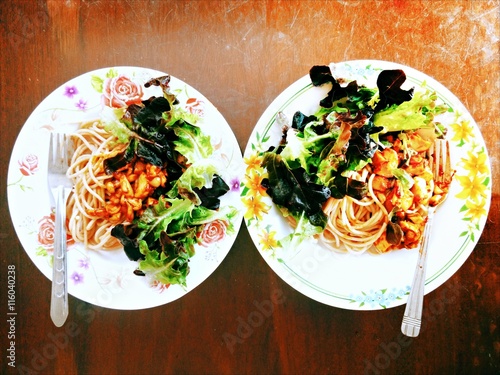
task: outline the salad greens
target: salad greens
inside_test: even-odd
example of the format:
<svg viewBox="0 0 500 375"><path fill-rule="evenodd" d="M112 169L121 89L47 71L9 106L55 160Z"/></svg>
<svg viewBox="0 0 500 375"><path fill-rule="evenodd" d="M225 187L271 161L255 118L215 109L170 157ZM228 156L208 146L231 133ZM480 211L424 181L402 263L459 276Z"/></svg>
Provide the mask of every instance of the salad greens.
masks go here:
<svg viewBox="0 0 500 375"><path fill-rule="evenodd" d="M443 129L434 120L434 116L447 111L445 107L436 105L437 95L429 90L414 93L414 89L406 90L401 87L407 79L403 70L384 70L378 75L376 88L369 88L352 81L347 83L333 76L328 66L315 66L310 69L309 75L314 86L330 85L331 87L326 96L319 103L319 108L312 116L297 111L288 125L284 127L282 140L279 146L271 148L263 154L262 166L268 170L268 178L263 180L262 185L275 204L294 218L298 225L294 237L299 233L299 224L304 229L304 216L315 229L308 228L304 233L321 232L328 221L322 210L322 205L330 197L341 198L347 195L361 200L367 193L367 183L350 177L352 173L360 170L370 163L375 152L388 146L386 136L382 141L380 135L392 134L397 135L408 130L428 131L427 137L438 137ZM405 181L404 171L399 171L398 178Z"/></svg>
<svg viewBox="0 0 500 375"><path fill-rule="evenodd" d="M229 187L217 173L217 168L209 158L213 152L210 137L202 133L201 129L195 125L197 118L179 107L176 97L169 90L169 75L148 81L145 86L160 86L164 96L148 98L139 105L133 104L124 109L114 110L103 117L106 129L114 134L120 142L127 144L126 150L105 160L104 165L106 172L110 174L131 163L138 160L160 167L167 172L167 185L156 188L152 196L156 203L145 208L142 213L129 224L117 224L110 233L121 242L128 259L138 262L137 274L145 275L155 281L165 284L179 284L186 287L186 278L190 271L189 260L194 255L199 233L203 225L215 220L227 221L228 231L232 231L231 220L237 213L234 207L220 207L220 197L229 191Z"/></svg>
<svg viewBox="0 0 500 375"><path fill-rule="evenodd" d="M425 92L416 92L412 98L408 101L404 102L399 105L393 105L378 112L374 116L373 120L374 124L383 126L383 132L411 130L426 128L434 128L433 122L435 113L433 107L437 97L435 93Z"/></svg>

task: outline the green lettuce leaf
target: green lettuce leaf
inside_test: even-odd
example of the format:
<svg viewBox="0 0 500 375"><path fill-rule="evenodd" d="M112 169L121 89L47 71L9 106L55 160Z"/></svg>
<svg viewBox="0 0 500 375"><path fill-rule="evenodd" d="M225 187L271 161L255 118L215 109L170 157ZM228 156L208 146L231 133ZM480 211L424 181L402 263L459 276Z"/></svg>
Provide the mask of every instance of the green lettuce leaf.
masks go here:
<svg viewBox="0 0 500 375"><path fill-rule="evenodd" d="M399 168L395 168L392 173L395 177L401 182L402 186L405 190L409 190L413 187L414 183L414 181L410 174L403 169Z"/></svg>
<svg viewBox="0 0 500 375"><path fill-rule="evenodd" d="M169 191L168 196L172 198L180 196L189 200L196 205L201 205L201 200L195 189L201 189L204 187L211 188L214 177L217 172L217 168L209 160L201 159L196 162L187 168L177 181L174 183L173 188Z"/></svg>
<svg viewBox="0 0 500 375"><path fill-rule="evenodd" d="M435 101L438 95L428 90L424 92L416 92L410 100L398 105L393 105L388 108L376 113L373 118L374 125L383 127L382 133L397 131L415 130L425 128L434 128L433 120L435 115L443 112L444 108L435 106Z"/></svg>
<svg viewBox="0 0 500 375"><path fill-rule="evenodd" d="M189 272L189 256L187 253L181 252L173 258L168 256L166 252L163 251L159 252L156 250L150 250L146 241L139 241L140 252L145 256L143 260L139 261L138 268L148 277L167 285L172 284L178 284L186 288L186 279Z"/></svg>
<svg viewBox="0 0 500 375"><path fill-rule="evenodd" d="M209 157L213 152L213 148L210 141L210 136L203 134L199 127L183 122L181 123L177 123L171 127L179 139L174 141L175 149L186 158L189 164L192 164L196 162Z"/></svg>
<svg viewBox="0 0 500 375"><path fill-rule="evenodd" d="M134 132L127 127L125 123L121 121L121 117L122 118L127 108L113 108L105 106L101 112L101 120L104 126L104 129L117 137L120 143L125 143L129 142L134 133Z"/></svg>
<svg viewBox="0 0 500 375"><path fill-rule="evenodd" d="M164 112L163 117L165 121L165 126L169 127L179 123L196 124L199 118L199 116L195 114L189 112L178 106L174 106L172 102L171 108L168 112Z"/></svg>
<svg viewBox="0 0 500 375"><path fill-rule="evenodd" d="M168 228L169 224L174 220L185 219L186 215L189 215L195 206L191 201L184 199L173 199L161 198L155 206L147 208L143 213L136 223L139 228L143 230L137 239L141 240L148 236L152 242L159 239L162 231L169 233Z"/></svg>
<svg viewBox="0 0 500 375"><path fill-rule="evenodd" d="M311 174L311 167L317 167L320 162L320 155L325 146L336 136L336 132L327 132L323 134L318 134L314 131L314 127L318 125L318 122L310 122L305 127L302 133L293 128L289 128L286 135L287 143L280 154L283 159L290 167L294 167L294 164L297 164Z"/></svg>

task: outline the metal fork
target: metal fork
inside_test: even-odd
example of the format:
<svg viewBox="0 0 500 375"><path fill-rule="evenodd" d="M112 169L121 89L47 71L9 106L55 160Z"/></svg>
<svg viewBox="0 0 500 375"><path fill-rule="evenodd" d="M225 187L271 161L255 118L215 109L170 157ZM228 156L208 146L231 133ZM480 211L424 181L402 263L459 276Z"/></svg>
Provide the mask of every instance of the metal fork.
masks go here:
<svg viewBox="0 0 500 375"><path fill-rule="evenodd" d="M66 201L72 186L71 182L66 176L66 172L68 168L71 157L71 147L69 147L69 136L62 133L50 133L50 139L48 165L48 182L51 207L55 207L55 228L52 284L50 314L53 322L57 327L61 327L66 321L68 314L67 266L66 253L66 248L67 244L66 239Z"/></svg>
<svg viewBox="0 0 500 375"><path fill-rule="evenodd" d="M413 279L412 285L406 306L401 328L402 333L410 337L417 337L420 331L423 306L427 254L430 241L431 230L436 209L445 201L452 178L453 173L451 166L449 145L447 140L436 140L429 151L432 170L435 184L444 191L438 199L433 206L429 207L428 214L423 236L423 240L420 248L418 260Z"/></svg>

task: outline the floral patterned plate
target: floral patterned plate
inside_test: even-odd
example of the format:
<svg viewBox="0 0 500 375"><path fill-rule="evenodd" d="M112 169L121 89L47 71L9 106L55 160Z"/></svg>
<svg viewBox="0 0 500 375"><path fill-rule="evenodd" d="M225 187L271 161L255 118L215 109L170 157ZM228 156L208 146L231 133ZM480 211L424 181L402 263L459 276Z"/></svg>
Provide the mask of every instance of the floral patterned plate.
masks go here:
<svg viewBox="0 0 500 375"><path fill-rule="evenodd" d="M295 82L276 98L263 114L252 133L244 154L244 160L247 165L241 196L245 207L244 221L257 248L270 267L285 281L298 291L315 300L336 307L355 310L374 310L397 306L406 303L416 263L418 250L403 250L390 252L382 255L363 254L358 256L338 253L327 249L313 239L304 242L297 248L284 248L280 241L293 232L260 185L267 172L260 167L260 152L278 144L281 137L281 127L276 120L277 113L281 111L290 119L298 109L307 115L312 114L319 108L319 101L327 95L328 87L313 87L308 75ZM334 76L364 83L370 87L376 87L376 78L382 69L403 69L408 77L403 88L413 87L417 90L424 85L436 91L440 100L450 108L439 120L449 128L448 136L452 147L451 156L456 172L448 199L437 212L433 232L431 248L429 253L425 292L429 293L448 280L468 258L478 240L485 224L491 197L491 170L486 148L479 129L466 109L452 93L429 76L408 67L388 62L367 60L346 62L333 65Z"/></svg>
<svg viewBox="0 0 500 375"><path fill-rule="evenodd" d="M53 131L71 132L82 122L98 118L104 107L120 107L154 96L162 96L161 88L154 86L146 88L142 85L152 78L165 75L165 73L149 69L133 67L117 67L97 70L84 74L69 81L50 94L34 111L21 130L13 149L8 172L8 201L12 220L21 243L30 258L44 275L51 279L54 225L54 214L49 202L47 183L47 161L49 133ZM123 250L107 251L88 251L68 237L68 265L69 293L75 297L93 304L109 308L128 310L148 308L165 304L180 298L204 281L218 267L230 250L242 223L242 213L227 221L218 221L207 224L201 234L202 240L190 262L190 273L187 279L187 290L177 285L170 286L150 284L145 278L133 274L137 264L128 260ZM200 117L197 123L205 134L209 134L215 151L213 156L222 169L217 172L232 189L221 198L221 205L232 205L242 212L240 196L240 178L244 166L239 145L229 125L209 100L196 90L173 76L170 82L171 91L176 94L181 106Z"/></svg>

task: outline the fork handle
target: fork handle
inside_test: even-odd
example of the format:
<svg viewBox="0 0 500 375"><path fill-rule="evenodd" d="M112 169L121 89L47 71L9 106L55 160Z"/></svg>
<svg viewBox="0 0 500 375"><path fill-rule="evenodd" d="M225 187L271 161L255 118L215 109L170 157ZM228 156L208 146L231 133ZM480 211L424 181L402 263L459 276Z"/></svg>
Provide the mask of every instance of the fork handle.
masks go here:
<svg viewBox="0 0 500 375"><path fill-rule="evenodd" d="M415 271L413 280L405 310L401 328L402 333L410 337L417 337L420 331L424 297L425 277L426 271L427 253L429 242L430 234L434 217L434 209L429 210L427 221L424 230L424 238L419 253L418 261Z"/></svg>
<svg viewBox="0 0 500 375"><path fill-rule="evenodd" d="M68 314L67 268L66 249L67 245L66 238L66 228L65 224L66 220L66 198L63 186L58 186L56 191L55 208L55 232L54 243L53 266L52 291L51 299L50 314L53 322L57 327L61 327L66 321Z"/></svg>

